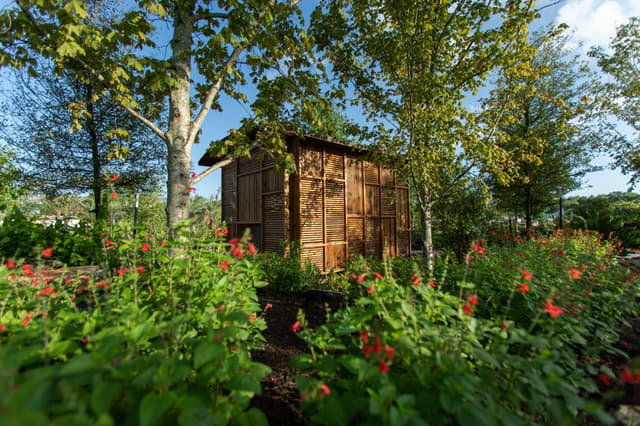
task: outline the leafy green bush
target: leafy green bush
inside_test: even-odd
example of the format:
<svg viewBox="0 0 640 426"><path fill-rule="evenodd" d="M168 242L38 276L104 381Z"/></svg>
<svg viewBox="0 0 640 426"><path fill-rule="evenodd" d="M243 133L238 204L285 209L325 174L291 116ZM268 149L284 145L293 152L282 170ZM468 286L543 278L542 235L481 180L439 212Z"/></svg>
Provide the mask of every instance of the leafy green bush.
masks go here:
<svg viewBox="0 0 640 426"><path fill-rule="evenodd" d="M0 231L0 257L31 258L39 257L42 249L52 247L54 255L53 259L58 260L70 266L91 264L98 262L100 250L93 236L93 229L83 223L74 228L65 226L59 221L53 226L46 226L29 221L19 210L13 209L11 213L4 218Z"/></svg>
<svg viewBox="0 0 640 426"><path fill-rule="evenodd" d="M586 396L599 390L593 378L596 374L614 381L617 374L599 361L603 352L616 350L612 347L623 320L638 313L637 276L617 266L614 247L593 234L559 235L519 242L515 248L486 248L478 241L463 263L457 265L439 264L433 279L421 272L406 276L410 271L394 274L389 263L384 270L353 272L352 284L361 288L362 296L315 331L307 329L303 316L295 328L311 347L310 353L299 356L295 365L307 373L296 378L302 397L302 408L310 414L312 422L320 424L447 424L480 425L576 424L581 415L591 414L606 422L612 421L599 404L585 400Z"/></svg>
<svg viewBox="0 0 640 426"><path fill-rule="evenodd" d="M284 255L268 252L261 253L256 257L264 273L264 279L268 282L271 289L289 292L301 292L313 288L318 288L322 286L322 277L320 269L308 261L303 264L301 260L300 246L296 243L291 243L285 251Z"/></svg>
<svg viewBox="0 0 640 426"><path fill-rule="evenodd" d="M179 240L154 243L152 239L111 241L110 247L121 259L121 266L100 280L88 276L66 277L50 280L28 265L15 265L11 261L0 268L0 424L144 424L227 424L232 420L239 424L266 424L266 417L258 410L249 408L250 399L261 392L260 379L269 374L269 368L251 360L250 350L262 344L261 330L265 327L255 289L266 284L260 280L261 273L253 259L254 246L244 241L190 240L183 234Z"/></svg>

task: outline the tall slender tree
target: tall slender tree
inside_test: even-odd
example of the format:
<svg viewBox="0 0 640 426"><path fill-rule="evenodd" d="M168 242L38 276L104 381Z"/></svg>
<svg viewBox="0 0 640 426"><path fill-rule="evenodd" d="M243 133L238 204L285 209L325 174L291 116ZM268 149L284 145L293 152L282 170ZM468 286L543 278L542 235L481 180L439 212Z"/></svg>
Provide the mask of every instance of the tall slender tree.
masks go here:
<svg viewBox="0 0 640 426"><path fill-rule="evenodd" d="M166 148L152 132L124 111L107 96L96 96L94 85L80 81L68 72L56 76L52 65L39 64L37 78L17 71L13 92L5 101L0 115L4 116L6 124L0 131L0 139L16 153L16 160L20 165L25 179L31 182L34 190L50 197L66 193L93 193L95 216L99 222L107 219L105 190L108 185L147 191L158 188L160 180L164 174L163 163ZM74 117L69 105L83 105L86 112L78 117Z"/></svg>
<svg viewBox="0 0 640 426"><path fill-rule="evenodd" d="M590 52L590 56L596 58L600 67L607 77L600 87L600 95L596 98L604 113L613 115L618 121L608 121L605 126L610 135L606 148L615 160L615 166L621 167L624 173L631 175L630 183L633 188L640 180L640 17L632 17L628 23L620 26L610 44L609 49L602 47L593 48ZM628 129L622 130L621 122L626 125Z"/></svg>
<svg viewBox="0 0 640 426"><path fill-rule="evenodd" d="M80 0L56 0L45 2L26 0L15 0L17 7L1 18L0 27L11 26L12 30L0 34L0 64L26 68L33 72L38 55L53 59L59 68L72 71L84 82L93 84L97 93L107 91L122 108L149 128L167 145L167 218L171 230L188 217L190 187L204 176L191 177L191 150L198 139L203 123L212 110L220 109L220 98L222 94L243 102L247 101L246 85L249 81L277 96L258 98L254 106L255 121L270 134L258 137L258 142L277 150L283 150L284 144L278 133L278 107L299 93L299 88L313 82L312 74L294 72L309 63L309 57L305 52L310 46L310 40L302 29L301 13L294 1L247 1L143 0L127 3L130 8L122 11L114 21L104 25L87 22L87 2ZM169 101L169 121L164 125L144 114L138 95L144 95L144 105ZM164 50L154 49L168 34L155 27L156 22L169 29L170 41ZM287 71L275 78L265 72L278 67Z"/></svg>
<svg viewBox="0 0 640 426"><path fill-rule="evenodd" d="M433 253L431 213L434 205L456 185L463 185L481 165L499 174L508 154L494 143L495 126L481 126L464 101L485 85L492 72L515 73L527 52L527 24L537 15L532 0L419 1L415 0L325 0L314 14L313 33L323 54L329 59L341 85L353 92L352 103L361 106L368 120L362 137L376 142L380 156L409 178L420 205L425 251L430 261Z"/></svg>
<svg viewBox="0 0 640 426"><path fill-rule="evenodd" d="M484 116L491 120L499 113L506 118L499 129L504 136L499 145L509 153L507 166L516 172L515 177L507 186L497 179L490 179L493 195L497 198L499 206L512 212L521 211L526 220L526 230L530 229L533 217L542 212L564 194L580 187L580 178L589 170L598 139L597 134L589 121L590 97L593 92L594 71L567 47L570 35L566 34L566 26L556 28L548 27L533 35L531 43L535 53L530 62L530 72L516 78L508 77L499 79L491 95L484 103Z"/></svg>

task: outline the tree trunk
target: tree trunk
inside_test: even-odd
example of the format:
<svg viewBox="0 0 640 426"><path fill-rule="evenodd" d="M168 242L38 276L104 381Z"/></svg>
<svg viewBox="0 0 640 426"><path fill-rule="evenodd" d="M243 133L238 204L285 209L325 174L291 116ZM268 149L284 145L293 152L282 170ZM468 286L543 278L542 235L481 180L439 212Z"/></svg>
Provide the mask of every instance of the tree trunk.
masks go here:
<svg viewBox="0 0 640 426"><path fill-rule="evenodd" d="M526 190L525 201L525 238L529 238L531 230L532 222L532 198L531 187L527 186Z"/></svg>
<svg viewBox="0 0 640 426"><path fill-rule="evenodd" d="M87 93L86 99L87 105L87 111L90 116L89 121L86 126L91 147L92 163L92 186L95 208L95 214L96 224L101 224L106 225L108 218L108 214L107 210L103 204L102 191L104 182L102 174L103 172L100 157L99 146L101 141L97 132L93 104L91 100L92 96L92 88L86 85Z"/></svg>
<svg viewBox="0 0 640 426"><path fill-rule="evenodd" d="M423 250L423 254L426 260L426 264L429 271L433 270L434 264L433 236L432 231L432 202L420 202L420 213L421 231L421 235Z"/></svg>
<svg viewBox="0 0 640 426"><path fill-rule="evenodd" d="M171 234L175 236L175 231L178 224L188 218L189 207L190 162L192 145L189 141L189 134L191 127L191 100L190 95L191 53L193 26L193 5L190 1L185 4L177 4L174 13L174 29L173 38L171 43L173 50L171 62L176 74L176 83L170 92L170 113L167 137L167 146L168 150L167 165L168 176L167 185L167 223Z"/></svg>

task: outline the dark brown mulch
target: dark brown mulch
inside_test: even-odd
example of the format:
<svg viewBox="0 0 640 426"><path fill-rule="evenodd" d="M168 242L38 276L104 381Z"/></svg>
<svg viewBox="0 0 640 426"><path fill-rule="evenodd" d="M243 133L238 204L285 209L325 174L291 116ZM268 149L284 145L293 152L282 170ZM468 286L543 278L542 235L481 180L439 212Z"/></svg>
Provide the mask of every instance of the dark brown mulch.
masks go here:
<svg viewBox="0 0 640 426"><path fill-rule="evenodd" d="M304 425L308 423L301 411L299 405L300 396L294 381L294 377L303 373L290 365L291 358L307 350L305 342L301 339L291 330L291 326L296 322L298 311L303 309L309 327L314 328L323 323L326 318L326 306L333 310L339 307L340 300L332 293L317 293L311 292L304 295L298 295L262 289L259 292L259 299L262 306L270 304L271 308L266 310L265 317L268 328L262 333L266 339L264 349L252 351L252 356L255 361L267 364L273 372L262 381L262 395L254 398L252 402L253 406L261 409L267 417L271 425Z"/></svg>

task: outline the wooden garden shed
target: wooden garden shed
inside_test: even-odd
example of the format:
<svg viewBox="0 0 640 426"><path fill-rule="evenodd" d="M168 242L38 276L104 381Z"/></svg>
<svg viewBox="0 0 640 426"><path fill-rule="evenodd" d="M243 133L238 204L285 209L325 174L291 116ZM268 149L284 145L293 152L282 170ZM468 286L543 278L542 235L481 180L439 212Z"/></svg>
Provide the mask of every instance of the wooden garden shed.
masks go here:
<svg viewBox="0 0 640 426"><path fill-rule="evenodd" d="M406 180L395 175L390 168L369 161L365 146L308 135L303 137L286 134L287 148L294 156L297 172L276 171L274 159L261 159L256 155L250 158L238 158L222 168L222 218L227 224L230 237L241 237L248 227L259 249L283 254L286 242L300 242L302 261L309 260L324 272L340 269L348 257L358 254L367 256L384 257L410 254L409 192ZM205 154L198 163L203 166L210 166L223 159Z"/></svg>

